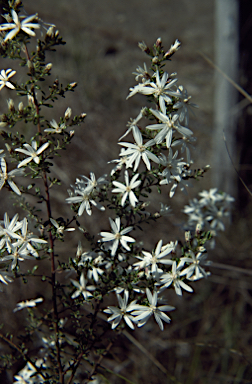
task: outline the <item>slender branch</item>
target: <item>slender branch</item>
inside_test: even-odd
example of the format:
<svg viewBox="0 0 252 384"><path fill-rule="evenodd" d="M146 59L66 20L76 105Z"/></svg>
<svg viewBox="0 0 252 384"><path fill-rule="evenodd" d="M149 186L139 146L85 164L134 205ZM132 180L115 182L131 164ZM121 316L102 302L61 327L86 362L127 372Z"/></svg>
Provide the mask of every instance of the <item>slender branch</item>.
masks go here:
<svg viewBox="0 0 252 384"><path fill-rule="evenodd" d="M63 369L61 361L60 349L59 338L59 319L57 305L57 293L55 271L55 265L54 244L53 235L52 237L50 218L52 217L51 212L50 198L46 172L44 169L42 173L45 192L46 197L45 200L47 212L47 216L49 221L49 242L50 246L51 268L51 280L52 290L53 312L54 323L55 339L56 351L58 367L59 375L59 383L64 384L64 378ZM34 105L36 109L37 121L37 127L39 135L40 144L42 144L41 128L40 119L40 110L34 87L32 84L31 89ZM25 46L25 53L28 61L30 61L29 53L26 44ZM42 152L42 159L44 159L44 155Z"/></svg>

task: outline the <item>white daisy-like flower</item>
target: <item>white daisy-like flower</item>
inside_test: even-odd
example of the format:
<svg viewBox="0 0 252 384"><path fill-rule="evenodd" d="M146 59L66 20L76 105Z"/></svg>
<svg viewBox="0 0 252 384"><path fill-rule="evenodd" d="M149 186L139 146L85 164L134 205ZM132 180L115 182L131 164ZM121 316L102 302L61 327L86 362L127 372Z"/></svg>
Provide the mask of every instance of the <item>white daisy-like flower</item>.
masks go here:
<svg viewBox="0 0 252 384"><path fill-rule="evenodd" d="M32 142L32 146L29 144L24 144L24 146L26 149L27 150L18 148L14 151L20 152L28 156L30 156L29 157L20 162L17 168L19 168L27 164L31 161L33 160L37 165L38 163L39 165L40 161L39 155L49 146L49 142L45 143L38 149L37 148L37 143L34 139Z"/></svg>
<svg viewBox="0 0 252 384"><path fill-rule="evenodd" d="M81 216L85 210L89 216L92 214L91 206L90 203L99 209L99 210L104 211L105 207L100 204L93 199L92 196L91 192L92 190L92 186L87 186L86 188L80 189L76 188L75 193L79 196L72 196L66 199L66 202L70 204L76 204L81 203L78 210L78 216Z"/></svg>
<svg viewBox="0 0 252 384"><path fill-rule="evenodd" d="M176 308L175 307L168 305L162 305L158 307L157 308L158 295L157 291L154 291L152 296L150 289L146 287L146 294L149 302L149 306L139 305L135 305L136 309L132 313L135 317L135 322L138 322L138 327L140 327L144 325L153 314L154 314L155 319L159 326L162 331L163 331L164 327L162 321L162 320L166 322L167 323L168 323L172 320L162 311L172 311Z"/></svg>
<svg viewBox="0 0 252 384"><path fill-rule="evenodd" d="M134 119L130 119L130 120L127 124L128 129L127 129L126 133L119 138L119 141L129 134L133 129L133 133L135 130L139 130L137 126L137 124L142 118L143 117L142 110L141 110L137 117Z"/></svg>
<svg viewBox="0 0 252 384"><path fill-rule="evenodd" d="M122 195L121 204L123 207L128 196L129 198L130 203L134 208L138 200L133 191L131 190L137 187L141 184L141 180L137 180L139 174L134 175L129 183L129 175L127 169L125 172L125 185L117 181L113 181L112 184L118 188L113 189L111 193L121 193Z"/></svg>
<svg viewBox="0 0 252 384"><path fill-rule="evenodd" d="M144 256L136 256L140 261L133 264L135 267L135 269L142 269L151 266L151 273L155 276L159 272L158 263L164 264L167 265L172 265L172 260L163 258L173 251L174 247L166 247L162 251L162 240L160 240L157 245L155 250L151 253L146 251L142 251L142 252Z"/></svg>
<svg viewBox="0 0 252 384"><path fill-rule="evenodd" d="M27 300L17 303L17 304L16 308L12 311L14 312L19 311L25 308L31 307L35 307L37 304L38 303L42 302L44 300L43 298L40 298L36 299Z"/></svg>
<svg viewBox="0 0 252 384"><path fill-rule="evenodd" d="M165 167L160 175L165 178L164 179L160 181L160 185L169 184L171 180L171 176L177 176L181 175L183 168L186 163L182 161L184 159L182 158L177 160L178 152L177 150L174 154L170 146L169 151L169 153L167 157L163 154L161 153L160 157L159 155L160 164Z"/></svg>
<svg viewBox="0 0 252 384"><path fill-rule="evenodd" d="M133 88L130 89L131 91L127 98L127 99L137 93L140 93L146 95L155 95L153 96L159 99L160 110L161 109L165 114L166 108L165 103L170 104L172 103L172 100L170 96L177 96L176 92L175 90L171 90L171 88L177 81L177 79L174 79L168 82L167 83L168 77L168 73L164 73L161 80L160 79L159 71L157 70L155 74L156 82L157 83L151 82L149 83L139 84Z"/></svg>
<svg viewBox="0 0 252 384"><path fill-rule="evenodd" d="M11 31L6 34L4 41L11 40L17 35L20 31L21 30L31 36L35 36L35 32L31 29L39 29L40 25L36 23L32 23L30 22L37 18L36 14L30 16L26 18L21 21L20 20L16 12L12 8L11 13L12 15L13 23L5 23L0 25L0 31L4 31L9 30Z"/></svg>
<svg viewBox="0 0 252 384"><path fill-rule="evenodd" d="M7 165L5 160L2 156L2 158L0 158L0 164L1 168L0 173L0 191L6 182L8 183L10 187L16 194L21 195L21 193L19 189L15 183L14 184L13 178L17 176L22 176L24 173L24 169L15 169L9 172L7 172Z"/></svg>
<svg viewBox="0 0 252 384"><path fill-rule="evenodd" d="M57 221L51 218L50 219L50 220L53 225L56 229L56 233L61 236L62 236L64 231L75 231L75 228L65 228L64 226L60 226Z"/></svg>
<svg viewBox="0 0 252 384"><path fill-rule="evenodd" d="M166 139L166 144L167 148L170 148L172 140L172 135L173 129L179 132L182 136L186 136L187 137L192 135L193 133L189 128L183 127L179 124L178 120L179 116L178 114L175 114L171 117L161 112L156 110L150 109L152 113L157 119L161 121L162 122L158 124L154 124L146 126L147 129L154 130L161 130L156 136L154 141L158 144L162 143L163 140Z"/></svg>
<svg viewBox="0 0 252 384"><path fill-rule="evenodd" d="M124 290L124 296L123 300L122 298L117 292L117 297L119 305L119 309L118 307L111 306L107 306L109 307L103 311L111 315L107 320L107 321L112 323L111 329L115 329L117 327L122 319L123 318L126 323L130 328L134 330L134 318L130 313L130 312L138 307L138 305L136 305L136 300L132 301L128 306L128 300L129 294L128 290Z"/></svg>
<svg viewBox="0 0 252 384"><path fill-rule="evenodd" d="M16 72L16 71L11 69L7 69L7 70L2 69L0 75L0 91L5 86L11 89L15 89L15 86L8 80L17 73Z"/></svg>
<svg viewBox="0 0 252 384"><path fill-rule="evenodd" d="M117 143L120 145L129 148L124 151L124 152L119 155L122 156L127 156L126 162L126 166L127 168L132 167L133 163L135 163L134 168L134 172L136 171L139 165L141 159L143 160L148 170L152 169L151 168L151 165L149 159L153 161L158 164L159 164L159 160L157 156L148 150L147 148L152 146L156 144L155 140L152 139L147 142L143 145L143 138L139 130L136 130L132 132L135 140L135 144L124 142Z"/></svg>
<svg viewBox="0 0 252 384"><path fill-rule="evenodd" d="M95 290L95 286L91 285L90 286L86 286L86 280L84 276L84 273L82 273L80 277L80 281L79 283L75 280L71 280L72 284L78 289L72 294L71 298L73 298L73 299L81 295L82 294L85 300L93 296L90 291L94 291Z"/></svg>
<svg viewBox="0 0 252 384"><path fill-rule="evenodd" d="M162 286L161 288L162 290L169 287L172 283L174 287L176 294L181 296L182 294L182 288L187 291L189 292L193 292L193 289L180 279L180 277L184 275L183 271L181 271L181 268L183 268L184 262L182 262L177 265L177 261L173 261L172 266L172 271L163 274L160 279Z"/></svg>
<svg viewBox="0 0 252 384"><path fill-rule="evenodd" d="M44 132L53 133L61 133L66 127L65 123L63 123L59 125L58 124L54 119L50 121L50 124L51 128L48 128L44 130Z"/></svg>
<svg viewBox="0 0 252 384"><path fill-rule="evenodd" d="M100 232L101 237L103 238L99 241L106 242L113 242L112 246L111 247L111 256L115 256L119 243L127 250L130 251L130 249L127 243L130 242L135 242L135 239L131 237L127 236L124 235L129 232L134 228L132 226L124 228L125 229L120 230L120 219L121 218L117 217L114 222L110 217L109 219L112 230L112 233L108 232Z"/></svg>

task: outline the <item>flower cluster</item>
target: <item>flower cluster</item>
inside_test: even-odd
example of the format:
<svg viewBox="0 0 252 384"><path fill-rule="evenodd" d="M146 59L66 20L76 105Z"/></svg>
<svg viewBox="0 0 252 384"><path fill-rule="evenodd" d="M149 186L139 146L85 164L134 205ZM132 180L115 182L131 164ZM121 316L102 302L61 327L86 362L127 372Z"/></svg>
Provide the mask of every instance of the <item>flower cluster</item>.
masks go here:
<svg viewBox="0 0 252 384"><path fill-rule="evenodd" d="M43 346L40 350L41 359L27 357L24 345L15 348L25 356L27 364L14 378L19 383L56 382L90 382L97 372L92 356L101 352L106 334L111 329L122 328L126 325L132 329L144 326L153 315L160 329L172 319L165 313L175 310L174 306L165 303L167 290L172 290L181 297L183 291L193 292L192 283L208 276L206 243L220 230L224 230L223 218L228 215L229 206L233 199L229 196L214 189L200 193L200 200L194 199L185 207L184 212L189 215L184 241L159 240L153 250L146 250L137 229L143 229L146 223L156 222L159 218L171 214L170 206L162 203L160 210L153 213L149 197L153 189L168 192L167 199L173 197L177 188L185 192L193 179L203 175L207 168L192 170L193 162L190 149L196 140L189 125L189 108L195 107L185 89L179 82L176 72L169 74L163 70L164 64L181 46L177 39L166 52L159 37L152 49L140 42L139 47L151 58L149 64L138 67L135 73L138 84L131 88L127 99L137 94L143 95L151 105L143 107L135 118L128 122L126 132L117 140L120 147L118 158L109 162L115 164L109 175L105 174L97 179L92 171L89 177L80 175L68 191L67 204L71 204L74 214L71 219L55 216L50 190L61 182L51 176L52 159L73 139L74 131L67 132L69 127L76 126L84 121L85 113L73 117L70 106L59 119L46 119L41 111L42 107L53 107L53 102L78 86L75 81L64 88L57 78L47 91L43 90L40 82L51 73L52 64L45 62L46 53L64 42L52 25L47 29L44 39L37 40L36 51L28 54L28 41L36 36L34 30L46 25L37 15L23 16L20 12L21 2L17 1L4 16L7 22L0 26L4 39L3 49L6 56L20 60L21 65L29 67L27 83L12 83L9 79L17 73L11 69L0 71L0 90L6 87L28 97L28 106L20 102L16 111L13 99L8 99L8 112L0 116L0 126L4 128L2 136L12 162L17 167L8 172L5 154L0 149L0 191L4 186L12 190L19 204L29 214L20 221L17 213L11 220L6 212L0 224L0 257L1 261L0 280L5 285L20 277L27 281L30 275L41 279L41 275L35 275L36 267L31 271L24 272L20 262L44 259L46 272L42 279L51 287L53 308L48 310L50 303L45 300L46 315L36 316L41 308L33 309L45 299L41 298L20 301L13 310L15 314L26 307L31 318L31 323L20 340L35 339ZM75 237L79 233L85 240L85 248L79 240L76 255L70 255L68 263L56 253L58 241L63 241L76 227ZM104 213L104 220L98 221L99 233L89 233L80 223L84 215L87 222L92 214L93 206ZM28 120L35 128L29 136L14 134L12 128L18 123L25 124ZM20 176L29 177L33 180L27 187L18 187L13 179ZM31 207L26 196L38 199L45 209L40 211ZM28 228L33 218L41 236L36 236ZM82 360L95 367L93 372L87 375L88 369L82 367ZM103 321L105 312L108 316L101 328L99 321ZM110 305L112 300L117 300L118 305ZM122 141L127 136L133 140ZM145 210L150 204L150 213Z"/></svg>
<svg viewBox="0 0 252 384"><path fill-rule="evenodd" d="M33 259L39 256L37 248L42 244L46 244L48 242L46 240L38 238L38 237L28 230L28 221L26 217L22 221L18 221L18 213L10 220L7 213L5 213L3 221L0 221L0 237L1 263L6 261L10 263L11 271L19 267L19 262L28 259ZM2 276L6 276L6 272L1 272ZM4 277L0 280L6 283Z"/></svg>
<svg viewBox="0 0 252 384"><path fill-rule="evenodd" d="M235 199L226 193L217 191L217 188L213 188L208 191L205 190L199 193L200 199L195 198L188 203L190 204L185 206L183 212L188 216L188 220L185 227L189 229L193 229L197 224L200 230L210 231L212 236L216 236L219 231L224 231L225 227L223 222L230 214L230 208L231 204Z"/></svg>

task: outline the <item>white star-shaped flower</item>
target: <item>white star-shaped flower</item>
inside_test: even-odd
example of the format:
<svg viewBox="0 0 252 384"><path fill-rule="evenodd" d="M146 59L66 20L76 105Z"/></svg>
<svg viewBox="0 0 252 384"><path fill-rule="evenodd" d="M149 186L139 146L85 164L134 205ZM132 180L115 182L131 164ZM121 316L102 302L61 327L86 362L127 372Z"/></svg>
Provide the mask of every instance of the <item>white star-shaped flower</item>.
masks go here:
<svg viewBox="0 0 252 384"><path fill-rule="evenodd" d="M131 302L128 306L128 300L129 294L128 290L124 290L124 296L123 300L122 298L117 292L117 297L119 305L119 309L118 307L111 306L107 306L109 307L103 311L111 315L107 320L107 321L112 323L112 329L115 329L119 324L122 319L123 318L128 326L132 329L134 329L134 323L133 325L134 318L130 313L130 312L138 307L138 305L136 305L136 300Z"/></svg>
<svg viewBox="0 0 252 384"><path fill-rule="evenodd" d="M155 319L159 326L162 331L164 328L162 321L162 320L168 323L172 320L162 311L172 311L176 308L175 307L168 305L164 305L157 307L158 295L157 291L154 291L152 296L150 289L146 287L146 294L149 302L149 306L140 305L136 305L137 309L132 312L132 315L136 316L134 321L139 323L138 324L138 328L144 325L148 320L151 316L153 313L155 318Z"/></svg>
<svg viewBox="0 0 252 384"><path fill-rule="evenodd" d="M39 299L35 299L27 300L17 303L17 305L15 309L12 311L15 312L21 310L28 307L34 307L39 303L43 301L43 298L37 298Z"/></svg>
<svg viewBox="0 0 252 384"><path fill-rule="evenodd" d="M30 16L20 21L18 16L16 12L12 8L11 13L12 15L13 23L5 23L0 25L0 31L10 30L5 37L4 41L11 40L17 35L20 31L21 30L31 36L35 36L35 32L31 29L36 29L40 28L40 25L36 23L32 23L30 22L37 18L36 14Z"/></svg>
<svg viewBox="0 0 252 384"><path fill-rule="evenodd" d="M160 110L161 109L164 114L166 109L165 102L171 105L172 101L172 100L170 96L177 96L177 94L175 90L174 91L170 89L177 81L177 79L174 79L168 82L167 83L168 77L168 73L164 73L161 80L160 79L159 71L156 71L155 75L156 81L156 83L153 82L149 83L139 84L133 88L130 89L131 91L127 98L127 99L137 93L140 93L146 95L155 95L153 96L159 99Z"/></svg>
<svg viewBox="0 0 252 384"><path fill-rule="evenodd" d="M143 138L139 130L136 130L132 132L136 143L135 144L124 142L117 143L120 145L128 148L122 153L120 153L120 156L127 156L126 165L127 168L132 167L132 164L135 163L134 167L134 171L136 171L139 165L141 159L143 160L148 170L152 169L151 168L151 165L149 159L153 161L158 164L159 160L157 156L148 150L147 148L152 146L156 144L156 142L152 139L147 142L143 145Z"/></svg>
<svg viewBox="0 0 252 384"><path fill-rule="evenodd" d="M7 69L6 71L3 69L0 74L0 90L5 86L11 89L15 89L15 87L9 80L12 76L16 74L16 71L15 71L11 69Z"/></svg>
<svg viewBox="0 0 252 384"><path fill-rule="evenodd" d="M129 175L127 169L125 172L125 181L126 185L123 184L117 181L115 181L111 182L118 188L113 189L111 193L122 193L121 206L122 204L123 207L128 196L129 198L130 203L134 208L138 200L133 191L131 190L137 187L141 184L141 180L137 180L139 174L134 175L129 183Z"/></svg>
<svg viewBox="0 0 252 384"><path fill-rule="evenodd" d="M18 148L14 151L20 152L28 156L30 156L29 157L20 162L17 168L19 168L27 164L31 161L33 160L36 164L39 164L40 162L39 154L40 154L49 146L49 142L45 143L38 149L37 148L37 143L34 139L32 142L32 146L29 144L24 144L24 146L26 149L27 150Z"/></svg>
<svg viewBox="0 0 252 384"><path fill-rule="evenodd" d="M108 232L100 232L100 234L103 238L99 241L106 242L113 242L112 246L111 247L111 256L115 256L118 247L120 242L123 247L124 248L129 251L130 251L130 249L127 243L130 242L136 242L134 241L136 240L131 237L127 236L124 235L129 232L134 228L132 226L124 228L125 229L120 230L120 219L121 218L117 217L114 222L110 217L109 219L112 230L112 233Z"/></svg>
<svg viewBox="0 0 252 384"><path fill-rule="evenodd" d="M12 179L17 176L22 176L24 172L24 169L15 169L9 172L7 172L7 166L6 162L4 158L0 158L0 164L1 168L0 173L0 190L1 190L5 183L7 181L9 185L14 192L19 195L21 195L21 193L19 189Z"/></svg>
<svg viewBox="0 0 252 384"><path fill-rule="evenodd" d="M95 286L91 285L90 286L86 286L86 280L84 276L84 273L82 273L80 277L80 282L78 283L77 281L73 280L71 280L72 284L78 289L72 294L71 298L75 298L82 294L85 300L93 296L90 292L95 290Z"/></svg>

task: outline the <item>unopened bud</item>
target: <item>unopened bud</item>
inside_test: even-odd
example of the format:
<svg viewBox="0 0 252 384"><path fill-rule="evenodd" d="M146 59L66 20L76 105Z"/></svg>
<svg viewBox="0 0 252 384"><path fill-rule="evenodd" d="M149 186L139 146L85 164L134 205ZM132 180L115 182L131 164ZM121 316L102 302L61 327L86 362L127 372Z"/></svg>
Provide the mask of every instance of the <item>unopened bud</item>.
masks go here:
<svg viewBox="0 0 252 384"><path fill-rule="evenodd" d="M28 96L28 102L30 106L33 106L34 104L34 99L32 95L28 95L27 98Z"/></svg>
<svg viewBox="0 0 252 384"><path fill-rule="evenodd" d="M0 122L0 128L3 128L7 126L8 125L7 122L2 122L4 121Z"/></svg>
<svg viewBox="0 0 252 384"><path fill-rule="evenodd" d="M7 100L8 106L10 112L14 112L15 110L14 101L12 99L8 99L10 100Z"/></svg>
<svg viewBox="0 0 252 384"><path fill-rule="evenodd" d="M72 138L74 136L75 132L76 131L72 130L69 132L70 138Z"/></svg>
<svg viewBox="0 0 252 384"><path fill-rule="evenodd" d="M15 8L19 6L21 4L21 0L15 0L14 8L15 6Z"/></svg>
<svg viewBox="0 0 252 384"><path fill-rule="evenodd" d="M154 217L157 218L161 217L161 214L159 212L155 212L157 213L154 213Z"/></svg>
<svg viewBox="0 0 252 384"><path fill-rule="evenodd" d="M65 112L64 117L65 120L69 120L70 116L71 118L72 111L70 107L68 107Z"/></svg>
<svg viewBox="0 0 252 384"><path fill-rule="evenodd" d="M157 46L155 47L160 47L162 42L161 37L159 37L156 41L155 45Z"/></svg>
<svg viewBox="0 0 252 384"><path fill-rule="evenodd" d="M33 64L29 59L27 62L27 65L31 73L35 72L34 71L34 67Z"/></svg>
<svg viewBox="0 0 252 384"><path fill-rule="evenodd" d="M202 225L199 223L197 223L195 233L196 231L197 236L198 235L200 234L202 229Z"/></svg>
<svg viewBox="0 0 252 384"><path fill-rule="evenodd" d="M23 111L23 102L20 102L18 105L18 110L21 114Z"/></svg>
<svg viewBox="0 0 252 384"><path fill-rule="evenodd" d="M70 83L69 85L71 89L75 88L77 86L77 82L72 82L74 83Z"/></svg>
<svg viewBox="0 0 252 384"><path fill-rule="evenodd" d="M54 35L53 28L55 27L51 26L50 26L47 31L46 34L48 37L52 37Z"/></svg>
<svg viewBox="0 0 252 384"><path fill-rule="evenodd" d="M59 31L57 30L56 29L55 36L56 38L59 34Z"/></svg>
<svg viewBox="0 0 252 384"><path fill-rule="evenodd" d="M52 67L52 63L49 63L45 66L44 71L46 73L50 72L50 71Z"/></svg>
<svg viewBox="0 0 252 384"><path fill-rule="evenodd" d="M80 116L80 118L84 119L85 118L87 114L86 113L82 113Z"/></svg>
<svg viewBox="0 0 252 384"><path fill-rule="evenodd" d="M6 148L9 153L13 152L13 151L9 144L5 143Z"/></svg>
<svg viewBox="0 0 252 384"><path fill-rule="evenodd" d="M188 242L189 242L191 238L191 234L190 231L186 231L185 234L185 241Z"/></svg>
<svg viewBox="0 0 252 384"><path fill-rule="evenodd" d="M158 57L155 56L152 60L153 65L154 64L157 64L159 60Z"/></svg>

